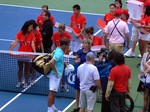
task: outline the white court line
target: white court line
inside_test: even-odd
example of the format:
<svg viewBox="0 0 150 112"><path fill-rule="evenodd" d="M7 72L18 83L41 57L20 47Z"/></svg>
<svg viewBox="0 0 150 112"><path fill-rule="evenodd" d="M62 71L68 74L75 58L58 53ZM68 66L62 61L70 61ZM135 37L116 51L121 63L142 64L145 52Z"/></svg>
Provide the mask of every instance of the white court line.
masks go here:
<svg viewBox="0 0 150 112"><path fill-rule="evenodd" d="M18 5L4 4L0 4L1 6L5 6L18 7L25 8L38 9L42 9L40 8L35 7L23 6ZM62 12L73 13L73 11L62 10L54 9L50 9L48 10L53 11ZM90 13L85 12L81 12L82 14L95 15L99 15L104 16L104 14Z"/></svg>
<svg viewBox="0 0 150 112"><path fill-rule="evenodd" d="M4 41L13 42L15 40L7 39L0 39L0 41Z"/></svg>
<svg viewBox="0 0 150 112"><path fill-rule="evenodd" d="M8 102L0 108L0 111L1 111L6 108L10 104L14 101L21 95L32 86L31 84L26 88L21 91L21 93L19 93L9 101ZM33 82L36 83L38 80L40 80L44 75L42 75L36 79L36 80ZM34 84L33 85L34 85Z"/></svg>
<svg viewBox="0 0 150 112"><path fill-rule="evenodd" d="M76 101L77 100L73 100L62 112L66 112Z"/></svg>

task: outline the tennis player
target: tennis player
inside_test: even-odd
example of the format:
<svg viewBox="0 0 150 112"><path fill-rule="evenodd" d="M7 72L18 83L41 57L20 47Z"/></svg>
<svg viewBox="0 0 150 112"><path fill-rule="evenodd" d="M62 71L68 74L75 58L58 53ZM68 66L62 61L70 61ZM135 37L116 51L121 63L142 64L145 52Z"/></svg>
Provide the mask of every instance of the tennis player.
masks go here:
<svg viewBox="0 0 150 112"><path fill-rule="evenodd" d="M53 57L50 61L50 63L52 70L49 75L49 89L50 91L48 97L48 111L46 112L54 112L59 110L55 107L54 103L55 101L55 96L57 92L59 87L60 81L61 80L64 68L64 53L68 48L69 50L70 40L66 38L64 38L60 40L60 46L56 48L56 49L54 53Z"/></svg>

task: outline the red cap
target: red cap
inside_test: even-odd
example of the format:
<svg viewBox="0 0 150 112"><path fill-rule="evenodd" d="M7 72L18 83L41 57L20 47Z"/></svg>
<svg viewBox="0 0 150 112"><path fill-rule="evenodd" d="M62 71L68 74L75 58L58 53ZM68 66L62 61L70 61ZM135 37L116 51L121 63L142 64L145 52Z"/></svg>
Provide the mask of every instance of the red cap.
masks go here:
<svg viewBox="0 0 150 112"><path fill-rule="evenodd" d="M148 6L149 4L150 6L150 0L146 0L144 3L144 7Z"/></svg>
<svg viewBox="0 0 150 112"><path fill-rule="evenodd" d="M115 9L114 14L116 16L120 16L122 14L121 9Z"/></svg>
<svg viewBox="0 0 150 112"><path fill-rule="evenodd" d="M123 14L127 16L129 15L128 10L123 9L121 10L122 14Z"/></svg>

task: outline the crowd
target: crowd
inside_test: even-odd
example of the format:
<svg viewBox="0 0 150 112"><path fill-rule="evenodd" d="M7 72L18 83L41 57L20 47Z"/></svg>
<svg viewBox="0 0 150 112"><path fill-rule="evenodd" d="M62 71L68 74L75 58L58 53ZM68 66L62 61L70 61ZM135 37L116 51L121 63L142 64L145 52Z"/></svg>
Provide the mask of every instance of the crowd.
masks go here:
<svg viewBox="0 0 150 112"><path fill-rule="evenodd" d="M58 90L60 83L63 78L64 68L68 65L64 60L64 54L68 55L71 51L75 57L75 61L77 65L77 74L75 79L76 99L76 103L75 107L71 112L86 112L93 112L96 100L96 96L98 88L102 97L102 105L101 112L126 112L125 107L125 102L126 94L130 94L130 84L131 72L129 67L125 64L124 51L124 46L128 50L130 47L130 38L129 33L128 22L133 23L131 41L132 39L132 47L130 52L125 56L128 57L136 57L134 52L137 41L139 42L139 48L142 59L141 64L141 74L140 78L146 78L146 82L140 82L139 86L139 90L142 90L144 93L144 100L142 112L150 111L149 96L149 85L150 81L149 77L150 67L149 59L150 45L150 0L137 0L144 3L143 15L140 20L136 20L131 18L127 10L122 8L122 0L115 0L114 3L109 4L110 12L106 13L103 19L105 22L106 26L103 31L103 38L99 36L94 35L94 26L86 27L87 21L86 17L81 13L81 9L80 5L76 4L72 7L73 13L70 19L70 25L69 25L72 29L72 33L66 32L64 23L59 23L58 28L55 24L55 20L48 9L48 5L43 5L41 14L37 18L36 20L29 20L25 22L20 31L16 34L16 38L14 42L10 45L10 50L13 50L19 42L18 51L27 52L33 52L50 53L54 51L53 58L49 62L52 69L49 75L49 89L50 91L48 97L48 112L55 112L59 110L54 106L55 102L55 96ZM32 77L30 83L32 84L34 83L36 71L32 67L31 62L22 60L18 60L18 82L16 87L21 87L25 88L28 87L28 81L30 77L30 73L31 67L32 69ZM98 45L104 45L107 47L101 50L97 54L91 50L91 46L96 46ZM95 66L95 60L96 56L100 61ZM52 30L56 27L59 29L56 33ZM21 82L24 73L24 83ZM146 52L146 48L148 48L148 52Z"/></svg>

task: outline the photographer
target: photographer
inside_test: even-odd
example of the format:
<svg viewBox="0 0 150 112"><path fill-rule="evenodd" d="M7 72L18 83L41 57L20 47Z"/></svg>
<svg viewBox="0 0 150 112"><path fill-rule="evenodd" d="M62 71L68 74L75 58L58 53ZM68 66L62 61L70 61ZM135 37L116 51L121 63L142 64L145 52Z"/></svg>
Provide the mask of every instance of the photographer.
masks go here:
<svg viewBox="0 0 150 112"><path fill-rule="evenodd" d="M106 48L102 48L101 51L100 50L97 54L98 59L99 57L99 64L96 65L96 66L98 69L100 75L100 79L103 93L102 94L102 105L101 112L111 112L110 109L110 105L108 101L106 101L105 97L106 89L108 81L109 73L112 67L116 66L115 65L114 59L116 52L115 50L110 51Z"/></svg>

